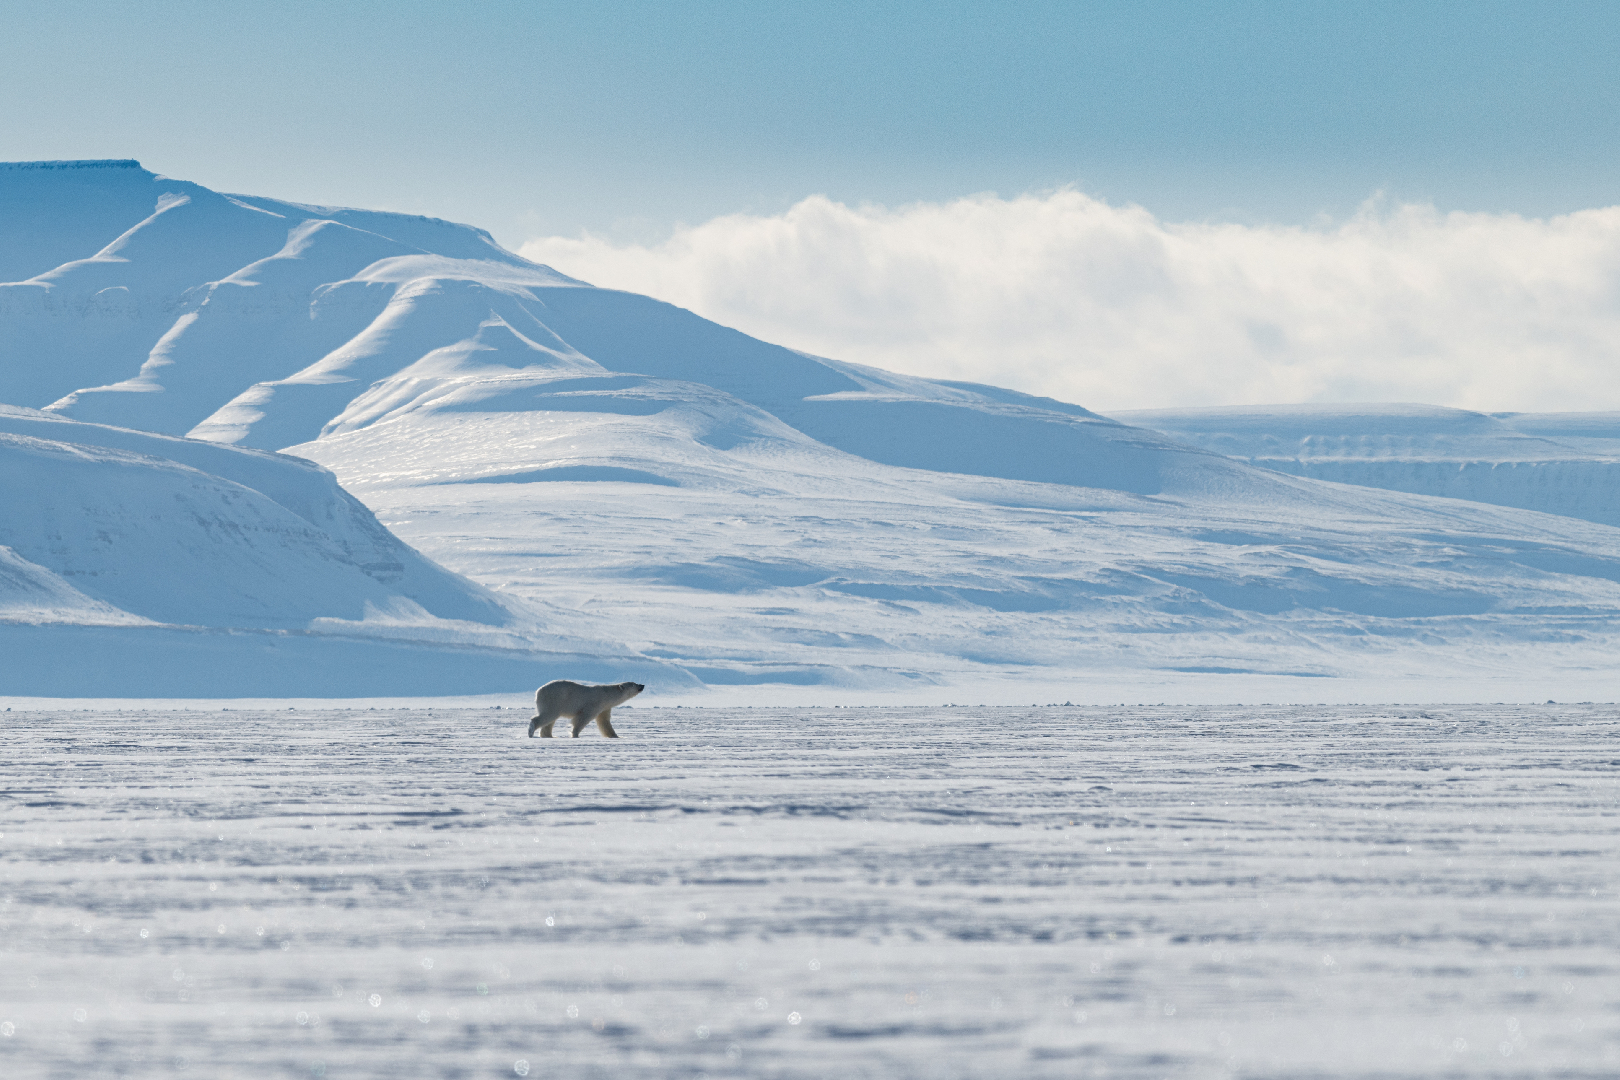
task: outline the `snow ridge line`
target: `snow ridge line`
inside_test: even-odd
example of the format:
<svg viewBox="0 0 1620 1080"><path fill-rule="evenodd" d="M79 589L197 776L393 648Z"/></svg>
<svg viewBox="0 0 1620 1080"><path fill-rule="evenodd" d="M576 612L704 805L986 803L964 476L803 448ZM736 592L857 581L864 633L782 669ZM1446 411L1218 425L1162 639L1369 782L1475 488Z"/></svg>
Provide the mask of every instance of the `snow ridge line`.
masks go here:
<svg viewBox="0 0 1620 1080"><path fill-rule="evenodd" d="M140 170L142 167L139 161L134 159L78 159L76 160L50 160L19 162L0 162L0 170L11 171L36 170L105 169L129 169Z"/></svg>

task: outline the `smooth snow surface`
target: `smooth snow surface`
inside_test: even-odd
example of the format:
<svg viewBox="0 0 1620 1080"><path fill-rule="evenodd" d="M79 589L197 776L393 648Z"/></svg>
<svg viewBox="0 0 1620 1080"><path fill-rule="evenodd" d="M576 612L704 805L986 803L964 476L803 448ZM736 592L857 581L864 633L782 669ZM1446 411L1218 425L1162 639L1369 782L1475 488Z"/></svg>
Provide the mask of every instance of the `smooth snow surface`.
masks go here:
<svg viewBox="0 0 1620 1080"><path fill-rule="evenodd" d="M29 712L5 714L10 764L0 847L0 1073L17 1080L66 1076L363 1077L1185 1078L1611 1077L1620 1072L1619 847L1614 829L1616 708L1612 707L1082 709L620 710L621 739L524 740L524 711Z"/></svg>
<svg viewBox="0 0 1620 1080"><path fill-rule="evenodd" d="M113 441L66 453L19 442L9 451L77 524L58 561L45 558L55 503L21 498L0 606L105 636L111 618L468 648L554 676L642 680L662 691L755 687L804 692L865 692L914 701L1030 701L1029 687L1218 674L1297 681L1287 700L1317 700L1313 680L1536 679L1620 688L1612 660L1620 643L1620 436L1613 418L1496 417L1416 405L1134 414L1126 425L1071 404L986 386L898 375L767 344L648 297L594 287L501 250L480 230L436 220L223 195L121 162L28 164L0 169L18 282L0 285L0 400L28 407L26 438L51 439L48 416L170 435L158 450ZM326 466L389 530L465 580L428 595L380 577L366 557L294 572L280 555L311 561L351 508L316 521L271 485L258 457L228 448L288 451ZM182 525L131 526L139 506L175 507L189 470L218 476L206 505L208 573L173 588L165 554ZM312 686L229 685L238 672L198 661L184 672L221 671L198 696L342 694L337 668ZM462 668L452 685L384 685L400 664L387 660L361 694L449 694L518 688ZM128 531L106 573L75 569L97 548L102 506ZM124 695L119 678L75 669L58 694ZM35 667L0 691L36 695L48 679ZM182 694L184 678L157 679L150 693ZM278 529L282 551L268 562L259 539ZM172 453L162 467L117 456ZM325 479L321 506L348 498ZM51 477L100 476L84 489Z"/></svg>

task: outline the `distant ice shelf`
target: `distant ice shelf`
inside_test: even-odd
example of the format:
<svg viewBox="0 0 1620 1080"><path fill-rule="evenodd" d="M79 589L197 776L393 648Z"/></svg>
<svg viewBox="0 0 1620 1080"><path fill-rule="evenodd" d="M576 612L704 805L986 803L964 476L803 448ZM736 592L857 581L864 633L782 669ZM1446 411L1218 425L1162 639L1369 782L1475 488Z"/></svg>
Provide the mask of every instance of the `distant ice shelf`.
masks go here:
<svg viewBox="0 0 1620 1080"><path fill-rule="evenodd" d="M1620 414L1490 414L1420 405L1288 406L1129 411L1113 414L1122 422L1158 430L1181 441L1258 466L1311 478L1522 508L1620 526Z"/></svg>

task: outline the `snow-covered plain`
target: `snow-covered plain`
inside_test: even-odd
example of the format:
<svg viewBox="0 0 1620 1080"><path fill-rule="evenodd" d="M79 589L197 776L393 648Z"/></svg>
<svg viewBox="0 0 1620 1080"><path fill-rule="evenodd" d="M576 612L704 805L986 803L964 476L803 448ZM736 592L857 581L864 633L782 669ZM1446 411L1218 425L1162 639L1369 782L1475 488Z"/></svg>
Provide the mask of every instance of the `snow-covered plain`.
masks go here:
<svg viewBox="0 0 1620 1080"><path fill-rule="evenodd" d="M619 740L524 740L525 709L12 712L0 857L0 1073L23 1080L62 1077L1052 1077L1196 1078L1611 1077L1620 1072L1620 842L1615 831L1617 710L1613 705L1532 707L745 709L621 709Z"/></svg>

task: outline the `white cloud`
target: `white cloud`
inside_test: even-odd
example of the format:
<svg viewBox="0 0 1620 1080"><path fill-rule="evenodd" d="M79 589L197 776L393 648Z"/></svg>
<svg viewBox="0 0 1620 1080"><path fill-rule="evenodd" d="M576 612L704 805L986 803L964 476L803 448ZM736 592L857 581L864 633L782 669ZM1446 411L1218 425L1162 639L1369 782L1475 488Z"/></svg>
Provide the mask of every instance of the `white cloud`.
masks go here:
<svg viewBox="0 0 1620 1080"><path fill-rule="evenodd" d="M1489 410L1620 409L1620 206L1546 219L1370 205L1346 224L1321 229L1165 223L1139 207L1118 207L1066 190L1006 200L987 195L893 210L808 198L777 217L732 215L680 230L659 246L615 245L595 237L536 239L521 254L598 285L650 294L767 340L825 355L924 376L985 381L1080 403L1095 409L1320 401L1412 401Z"/></svg>

